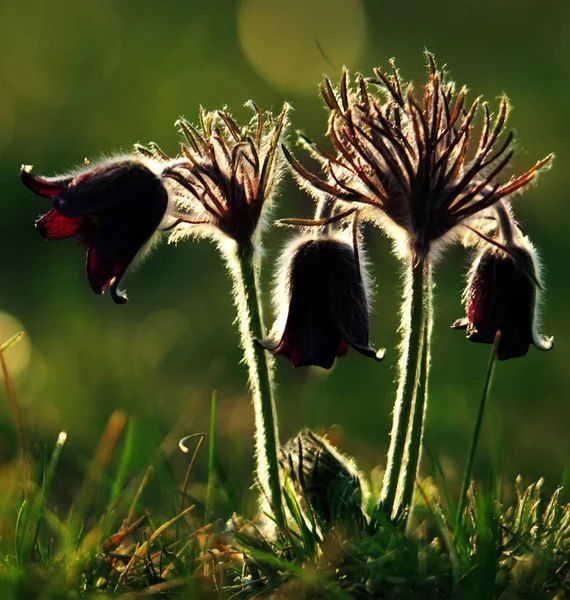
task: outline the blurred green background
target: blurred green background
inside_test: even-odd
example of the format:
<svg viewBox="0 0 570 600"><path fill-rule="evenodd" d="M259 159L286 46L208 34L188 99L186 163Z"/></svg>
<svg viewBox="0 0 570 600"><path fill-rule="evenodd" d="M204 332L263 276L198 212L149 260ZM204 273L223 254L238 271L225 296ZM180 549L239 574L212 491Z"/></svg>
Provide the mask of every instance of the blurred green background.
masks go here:
<svg viewBox="0 0 570 600"><path fill-rule="evenodd" d="M0 129L1 233L0 342L24 328L27 338L8 352L7 359L16 382L27 433L38 453L64 429L70 436L64 455L65 492L78 480L111 412L119 407L135 420L141 466L175 423L187 434L207 430L211 390L218 390L218 461L241 494L251 483L254 420L247 393L245 368L241 366L228 279L214 246L205 242L160 247L126 280L131 302L121 307L90 292L84 273L84 253L73 240L47 244L34 232L34 219L49 207L19 184L19 165L32 163L40 174L56 174L83 162L153 140L174 155L181 139L172 124L180 114L195 122L200 104L210 110L227 105L239 121L250 117L243 105L251 97L262 107L277 110L285 99L293 105L292 126L323 142L327 119L317 88L324 72L337 80L343 64L367 74L394 56L403 76L420 86L425 76L423 48L431 50L440 64L446 63L454 80L492 102L504 91L515 105L509 121L521 143L514 167L520 172L551 151L557 153L554 168L514 204L517 216L542 253L547 289L542 332L556 336L555 350L498 364L476 471L480 478L495 460L508 476L546 477L550 486L559 483L570 460L569 345L568 184L570 4L557 0L544 9L529 0L400 2L361 0L256 0L196 2L133 0L81 2L69 0L3 0L0 6ZM278 361L279 410L283 440L305 425L327 429L336 424L335 438L366 470L383 463L389 439L397 355L400 276L388 243L376 229L366 235L375 283L375 301L371 324L373 344L387 347L387 359L380 365L350 351L329 373L318 369L293 370L287 361ZM439 455L452 482L460 480L490 348L470 343L448 326L461 315L460 298L469 256L455 247L437 269L436 324L426 443ZM313 205L287 178L275 216L308 216ZM0 462L8 461L15 451L15 436L4 393L0 390ZM267 237L263 279L268 292L274 260L291 232L276 229ZM174 468L183 471L185 457L174 456Z"/></svg>

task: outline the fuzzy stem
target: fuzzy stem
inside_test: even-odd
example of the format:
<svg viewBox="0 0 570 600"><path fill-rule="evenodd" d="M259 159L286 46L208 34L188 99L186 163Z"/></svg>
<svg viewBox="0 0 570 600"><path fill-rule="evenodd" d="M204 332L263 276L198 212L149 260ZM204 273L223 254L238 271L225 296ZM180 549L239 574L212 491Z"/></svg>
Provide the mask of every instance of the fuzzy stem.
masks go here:
<svg viewBox="0 0 570 600"><path fill-rule="evenodd" d="M480 432L485 407L494 370L496 356L500 339L500 332L497 332L492 347L482 393L471 443L465 469L461 492L458 505L455 530L455 536L457 537L463 521L463 514L468 490L471 480L471 473Z"/></svg>
<svg viewBox="0 0 570 600"><path fill-rule="evenodd" d="M423 361L424 341L423 329L427 311L427 302L426 293L432 291L424 285L424 273L430 269L421 262L414 265L410 259L406 267L406 280L401 315L402 342L400 347L399 376L398 388L394 407L390 446L387 458L387 465L382 493L378 509L389 517L392 517L404 456L410 415L419 384Z"/></svg>
<svg viewBox="0 0 570 600"><path fill-rule="evenodd" d="M423 270L422 285L422 296L423 310L421 327L423 342L423 355L419 360L419 369L416 385L417 386L412 409L412 415L407 438L404 464L400 476L400 485L401 497L397 503L396 509L398 513L409 510L411 516L412 501L421 455L421 451L424 427L424 421L427 407L432 325L433 316L432 311L433 296L432 291L432 268L430 263L426 263Z"/></svg>
<svg viewBox="0 0 570 600"><path fill-rule="evenodd" d="M262 339L264 335L259 293L257 256L253 244L248 242L240 245L233 244L224 251L234 284L234 297L238 315L238 323L245 360L249 370L249 379L255 416L256 440L256 473L262 496L265 495L278 525L284 527L284 516L282 504L280 469L277 456L278 434L276 411L273 393L272 360L263 349L255 343L255 339Z"/></svg>

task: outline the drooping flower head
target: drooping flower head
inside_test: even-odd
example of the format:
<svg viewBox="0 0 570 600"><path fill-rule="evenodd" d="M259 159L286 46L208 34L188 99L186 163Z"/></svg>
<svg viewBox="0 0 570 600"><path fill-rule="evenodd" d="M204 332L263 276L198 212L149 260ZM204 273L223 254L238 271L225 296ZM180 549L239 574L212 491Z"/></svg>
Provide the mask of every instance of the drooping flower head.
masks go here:
<svg viewBox="0 0 570 600"><path fill-rule="evenodd" d="M127 301L126 294L117 288L127 269L149 244L165 215L169 196L163 180L150 162L135 157L125 156L102 161L61 177L45 178L32 174L32 166L23 166L21 172L22 182L35 193L52 201L53 208L36 222L37 231L47 240L77 237L86 250L86 269L89 282L94 292L101 294L109 287L114 301L120 304Z"/></svg>
<svg viewBox="0 0 570 600"><path fill-rule="evenodd" d="M255 110L255 116L247 127L240 128L227 111L207 112L201 110L199 130L184 120L177 121L187 141L182 148L183 156L175 161L163 172L177 183L177 204L179 211L180 224L174 229L170 239L176 241L189 235L210 235L215 237L230 238L239 244L254 239L258 233L281 175L279 140L286 126L287 104L275 122L269 112L265 116L251 100L247 105Z"/></svg>
<svg viewBox="0 0 570 600"><path fill-rule="evenodd" d="M466 317L455 322L452 327L466 330L467 339L475 342L493 344L497 332L501 332L497 355L498 361L525 356L531 343L539 350L550 350L554 344L552 339L541 336L538 330L541 283L540 268L535 250L528 237L521 233L508 210L499 205L498 209L500 228L497 237L500 241L497 245L486 244L477 254L468 276L468 281L463 297L466 310Z"/></svg>
<svg viewBox="0 0 570 600"><path fill-rule="evenodd" d="M349 345L362 354L381 360L385 351L378 352L369 345L369 310L368 291L363 267L352 243L336 232L325 236L315 237L302 237L293 241L282 255L282 267L278 270L276 281L275 306L278 315L269 340L261 343L276 355L282 355L290 359L294 367L313 365L328 369L332 366L336 357L345 354Z"/></svg>
<svg viewBox="0 0 570 600"><path fill-rule="evenodd" d="M464 232L456 226L472 222L491 206L528 185L551 157L541 160L526 172L501 183L498 179L512 158L512 131L501 140L509 109L506 97L501 99L496 117L492 119L487 102L482 103L483 123L475 145L474 119L480 103L479 97L469 107L465 107L466 88L457 91L453 82L446 82L444 72L436 68L432 56L428 53L428 78L423 90L423 97L418 100L411 84L405 86L393 64L390 76L377 68L373 79L357 76L357 90L351 89L347 71L343 73L337 92L326 78L321 92L330 110L327 134L334 148L334 154L323 151L307 140L303 140L307 148L320 163L325 175L323 180L309 172L291 155L287 157L301 184L318 197L324 193L344 202L357 203L367 207L364 216L380 224L396 240L398 251L418 261L434 254L439 243Z"/></svg>

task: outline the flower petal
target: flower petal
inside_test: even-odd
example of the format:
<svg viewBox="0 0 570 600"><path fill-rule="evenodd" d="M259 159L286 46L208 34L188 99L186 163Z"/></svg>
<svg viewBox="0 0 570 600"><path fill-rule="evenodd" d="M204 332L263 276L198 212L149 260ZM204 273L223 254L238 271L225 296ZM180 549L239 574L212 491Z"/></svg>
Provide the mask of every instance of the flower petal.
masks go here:
<svg viewBox="0 0 570 600"><path fill-rule="evenodd" d="M71 181L72 177L63 177L46 179L32 174L32 166L28 165L22 165L20 175L22 183L32 191L40 196L47 198L52 199L64 192L67 186Z"/></svg>
<svg viewBox="0 0 570 600"><path fill-rule="evenodd" d="M120 207L128 207L132 213L144 211L149 203L163 204L163 215L166 208L166 194L161 180L144 164L138 160L127 158L120 158L106 161L85 171L80 173L73 178L66 189L64 194L58 197L55 202L55 207L63 214L70 217L98 215L102 213L110 212Z"/></svg>
<svg viewBox="0 0 570 600"><path fill-rule="evenodd" d="M291 360L293 367L310 366L319 366L325 369L329 369L333 366L336 356L345 353L348 346L329 319L323 314L319 315L313 311L309 315L306 310L300 319L295 307L291 308L283 337L273 353L283 355Z"/></svg>
<svg viewBox="0 0 570 600"><path fill-rule="evenodd" d="M47 240L60 239L66 239L78 235L80 231L81 219L77 218L67 217L58 212L57 210L53 209L36 221L36 228L39 234Z"/></svg>
<svg viewBox="0 0 570 600"><path fill-rule="evenodd" d="M344 354L348 345L365 356L381 360L385 354L384 350L377 351L369 345L369 317L368 302L360 265L352 247L345 243L333 241L327 241L331 258L328 267L322 269L326 275L324 297L327 304L327 309L336 328L345 342L345 348L343 352L339 347L338 357Z"/></svg>
<svg viewBox="0 0 570 600"><path fill-rule="evenodd" d="M97 251L97 247L92 247L87 250L86 263L87 274L90 285L95 293L102 294L108 286L111 281L114 277L112 265L107 265L102 262Z"/></svg>
<svg viewBox="0 0 570 600"><path fill-rule="evenodd" d="M113 286L113 301L124 304L126 296L117 290L120 282L128 268L145 247L154 234L164 215L167 201L166 191L159 189L163 193L162 202L160 196L142 196L137 198L138 204L137 210L133 210L131 205L117 205L114 209L98 214L96 229L90 237L86 265L88 278L92 288L96 293L101 294L109 285Z"/></svg>

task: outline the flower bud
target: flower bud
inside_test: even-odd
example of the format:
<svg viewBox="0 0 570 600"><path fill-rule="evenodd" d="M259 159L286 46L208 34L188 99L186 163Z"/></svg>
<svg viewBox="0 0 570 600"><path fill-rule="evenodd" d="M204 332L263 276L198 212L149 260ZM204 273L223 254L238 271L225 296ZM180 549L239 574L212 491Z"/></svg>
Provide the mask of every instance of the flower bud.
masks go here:
<svg viewBox="0 0 570 600"><path fill-rule="evenodd" d="M351 521L354 527L361 523L360 531L366 521L362 511L363 496L367 491L365 485L361 480L360 474L353 462L338 451L325 439L306 429L290 440L283 446L281 464L284 469L288 469L290 478L296 491L304 496L322 525L328 526L342 522Z"/></svg>

